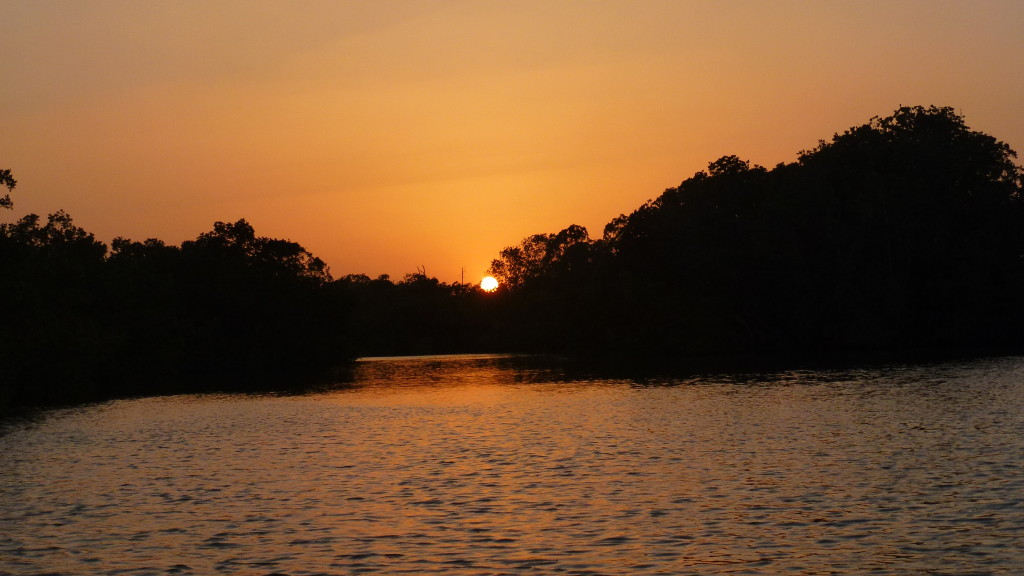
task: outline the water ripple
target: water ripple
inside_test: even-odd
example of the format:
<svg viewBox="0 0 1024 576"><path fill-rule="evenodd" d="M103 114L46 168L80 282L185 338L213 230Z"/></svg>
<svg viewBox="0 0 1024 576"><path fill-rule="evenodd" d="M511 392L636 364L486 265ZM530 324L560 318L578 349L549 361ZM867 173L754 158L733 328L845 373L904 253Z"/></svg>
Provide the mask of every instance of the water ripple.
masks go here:
<svg viewBox="0 0 1024 576"><path fill-rule="evenodd" d="M354 383L341 390L306 396L188 396L121 401L53 411L32 420L4 423L0 444L0 574L347 574L755 574L1006 575L1024 573L1024 362L1014 358L961 364L883 367L869 370L627 380L567 377L559 368L490 357L374 360L360 364Z"/></svg>

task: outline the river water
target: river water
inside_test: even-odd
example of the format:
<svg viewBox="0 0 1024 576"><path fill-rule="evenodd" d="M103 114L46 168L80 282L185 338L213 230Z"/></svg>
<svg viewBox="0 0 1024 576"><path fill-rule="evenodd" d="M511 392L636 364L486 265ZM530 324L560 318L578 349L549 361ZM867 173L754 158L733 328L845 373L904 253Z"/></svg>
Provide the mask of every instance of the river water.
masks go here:
<svg viewBox="0 0 1024 576"><path fill-rule="evenodd" d="M613 377L585 373L550 359L490 355L360 360L346 385L299 395L195 395L123 400L56 410L0 422L0 574L577 574L767 574L778 575L873 574L923 575L1024 574L1024 358L1001 358L959 363L716 375Z"/></svg>

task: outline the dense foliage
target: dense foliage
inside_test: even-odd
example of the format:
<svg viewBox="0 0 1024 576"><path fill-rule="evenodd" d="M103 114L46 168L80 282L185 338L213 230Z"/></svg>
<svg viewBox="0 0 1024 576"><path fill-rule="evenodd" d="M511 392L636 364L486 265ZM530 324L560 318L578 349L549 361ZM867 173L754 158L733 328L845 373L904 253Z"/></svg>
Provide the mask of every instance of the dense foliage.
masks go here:
<svg viewBox="0 0 1024 576"><path fill-rule="evenodd" d="M174 390L257 385L267 378L300 378L345 360L344 336L336 328L346 313L344 300L332 298L326 289L331 279L324 264L295 243L258 237L244 219L232 224L216 223L213 230L175 248L153 239L143 242L115 239L112 252L60 211L42 224L34 214L0 227L0 257L4 272L0 280L5 319L0 327L3 397L10 402L44 402Z"/></svg>
<svg viewBox="0 0 1024 576"><path fill-rule="evenodd" d="M485 333L494 331L487 308L491 303L478 288L462 284L448 285L416 273L395 284L386 277L349 276L334 281L325 263L294 242L258 236L245 219L233 223L215 222L213 230L174 247L154 238L139 242L117 237L110 248L74 223L65 212L54 213L44 222L34 213L0 227L0 301L4 307L0 331L0 405L65 402L130 395L211 390L279 388L321 382L358 355L423 353L478 349L488 345Z"/></svg>
<svg viewBox="0 0 1024 576"><path fill-rule="evenodd" d="M522 342L537 342L544 350L631 355L782 354L808 355L851 351L929 349L987 350L1024 344L1020 327L1024 316L1024 216L1021 193L1021 170L1010 147L990 136L968 129L953 109L913 107L851 129L799 155L798 161L769 170L728 155L631 213L609 222L601 239L593 240L577 225L556 234L536 235L502 251L491 271L505 283Z"/></svg>
<svg viewBox="0 0 1024 576"><path fill-rule="evenodd" d="M487 351L533 351L628 357L792 355L802 358L871 350L1019 351L1024 344L1024 184L1012 150L991 136L970 130L952 109L913 107L851 129L770 170L727 155L630 214L612 219L599 240L575 224L557 233L533 235L502 251L490 270L502 283L491 295L472 285L444 283L417 272L398 282L356 274L333 280L325 264L295 242L259 237L246 221L214 223L213 230L178 246L116 238L109 249L60 211L43 221L34 214L0 227L0 405L75 400L125 395L298 383L321 377L357 356ZM11 193L16 184L10 170L2 170L0 181ZM10 194L4 194L0 208L11 208Z"/></svg>

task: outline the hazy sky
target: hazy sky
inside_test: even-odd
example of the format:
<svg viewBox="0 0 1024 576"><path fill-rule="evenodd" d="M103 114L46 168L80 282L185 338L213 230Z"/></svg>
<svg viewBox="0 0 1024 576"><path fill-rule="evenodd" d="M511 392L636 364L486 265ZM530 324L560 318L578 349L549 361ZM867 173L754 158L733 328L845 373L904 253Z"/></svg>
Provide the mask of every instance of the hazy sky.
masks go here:
<svg viewBox="0 0 1024 576"><path fill-rule="evenodd" d="M0 0L4 29L0 38L0 168L11 168L18 181L14 210L0 215L0 221L63 209L102 240L157 237L175 245L211 229L213 222L247 218L258 234L295 240L329 263L335 276L353 273L404 275L421 267L444 281L478 280L500 249L536 232L556 232L576 222L599 238L603 225L729 153L771 168L833 134L904 105L947 105L959 108L972 128L994 135L1024 154L1024 1L921 1L503 1Z"/></svg>

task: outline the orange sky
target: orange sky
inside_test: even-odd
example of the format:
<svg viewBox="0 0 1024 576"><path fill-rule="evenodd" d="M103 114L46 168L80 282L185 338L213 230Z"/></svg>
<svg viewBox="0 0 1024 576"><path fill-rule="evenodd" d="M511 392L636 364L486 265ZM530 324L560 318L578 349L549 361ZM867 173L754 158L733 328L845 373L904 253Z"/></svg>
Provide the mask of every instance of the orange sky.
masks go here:
<svg viewBox="0 0 1024 576"><path fill-rule="evenodd" d="M581 223L597 238L604 224L729 153L771 167L824 138L902 105L948 105L960 108L970 126L1000 138L1024 154L1024 1L600 1L370 1L0 0L5 30L0 37L0 168L11 168L19 182L13 211L0 214L0 221L63 208L100 239L157 237L175 245L211 229L213 221L247 218L259 234L295 240L329 263L335 276L353 273L404 275L422 266L439 279L477 281L500 249L531 235Z"/></svg>

